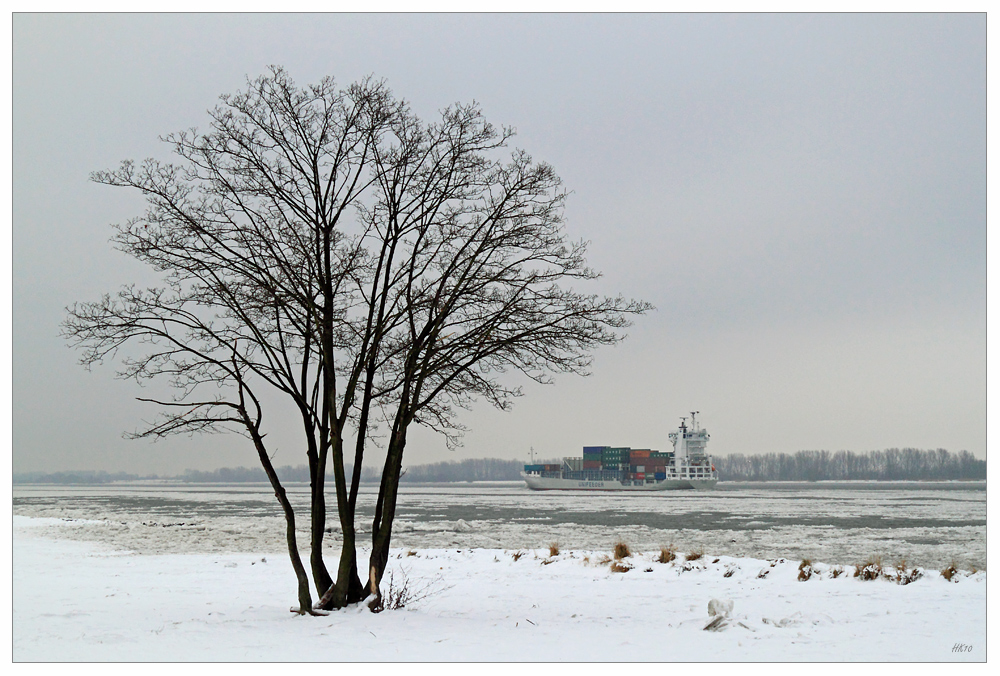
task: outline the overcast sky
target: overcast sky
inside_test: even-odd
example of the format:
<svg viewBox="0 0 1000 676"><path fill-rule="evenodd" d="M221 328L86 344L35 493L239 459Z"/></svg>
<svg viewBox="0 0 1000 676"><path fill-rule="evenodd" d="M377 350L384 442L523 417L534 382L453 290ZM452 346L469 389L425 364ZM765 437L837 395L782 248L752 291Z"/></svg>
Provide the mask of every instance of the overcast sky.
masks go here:
<svg viewBox="0 0 1000 676"><path fill-rule="evenodd" d="M413 435L404 464L475 457L576 456L584 444L668 449L667 435L690 410L699 410L716 454L911 447L986 452L986 15L221 15L17 15L13 24L13 471L92 469L165 474L257 463L251 444L236 436L181 437L157 444L120 438L151 415L134 383L115 380L112 364L86 372L58 334L66 306L150 277L138 264L111 250L109 225L143 213L141 197L88 182L89 172L115 166L122 158L169 157L158 136L206 123L206 110L273 64L283 65L302 86L331 74L343 85L374 73L426 118L452 102L478 100L489 121L517 128L515 145L552 164L572 192L566 211L569 235L591 241L589 262L605 274L594 290L651 301L658 310L638 320L625 344L597 352L591 378L561 376L552 387L528 386L509 414L481 405L461 419L471 430L462 449L450 453L434 434ZM277 411L268 420L278 465L306 462L294 417Z"/></svg>

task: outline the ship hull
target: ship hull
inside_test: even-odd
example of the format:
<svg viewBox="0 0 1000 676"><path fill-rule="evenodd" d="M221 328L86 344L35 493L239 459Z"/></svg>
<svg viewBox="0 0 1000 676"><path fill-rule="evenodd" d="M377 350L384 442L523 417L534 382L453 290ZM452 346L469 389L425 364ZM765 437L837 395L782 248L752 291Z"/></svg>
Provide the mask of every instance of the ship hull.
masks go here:
<svg viewBox="0 0 1000 676"><path fill-rule="evenodd" d="M521 473L528 487L533 490L615 491L628 492L655 492L669 490L702 489L711 489L717 483L717 479L700 479L696 480L680 479L666 479L658 482L639 485L626 485L616 480L598 480L592 481L545 477Z"/></svg>

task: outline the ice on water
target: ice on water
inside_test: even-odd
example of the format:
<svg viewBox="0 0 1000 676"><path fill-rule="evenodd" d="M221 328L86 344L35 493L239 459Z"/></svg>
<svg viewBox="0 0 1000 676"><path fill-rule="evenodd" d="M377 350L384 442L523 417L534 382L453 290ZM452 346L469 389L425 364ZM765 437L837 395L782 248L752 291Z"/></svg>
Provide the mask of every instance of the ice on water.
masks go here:
<svg viewBox="0 0 1000 676"><path fill-rule="evenodd" d="M848 565L872 554L890 562L905 559L909 565L938 569L953 561L966 568L986 569L986 510L984 485L921 487L826 487L822 484L775 488L746 484L725 490L669 492L651 495L528 491L522 484L464 484L449 486L403 486L394 529L394 546L422 549L451 547L498 549L540 548L557 541L563 549L601 550L620 538L638 551L653 551L668 543L721 556L807 559ZM14 515L73 519L72 528L59 527L60 536L102 542L119 549L147 553L279 552L284 548L284 523L269 487L256 485L149 485L80 487L18 486L14 488ZM288 491L299 511L300 546L307 547L308 486L297 485ZM367 535L377 489L365 486L359 498L358 531ZM336 551L339 544L339 526L331 499L327 546Z"/></svg>

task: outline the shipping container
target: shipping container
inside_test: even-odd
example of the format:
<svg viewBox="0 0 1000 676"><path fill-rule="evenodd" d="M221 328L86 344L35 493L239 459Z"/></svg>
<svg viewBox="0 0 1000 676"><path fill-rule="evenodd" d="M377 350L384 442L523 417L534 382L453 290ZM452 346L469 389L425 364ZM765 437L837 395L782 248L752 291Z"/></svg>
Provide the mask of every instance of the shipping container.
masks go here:
<svg viewBox="0 0 1000 676"><path fill-rule="evenodd" d="M524 467L525 471L529 473L532 472L539 472L544 471L544 465L527 465L527 463Z"/></svg>
<svg viewBox="0 0 1000 676"><path fill-rule="evenodd" d="M601 462L597 461L583 460L583 470L594 469L601 469Z"/></svg>
<svg viewBox="0 0 1000 676"><path fill-rule="evenodd" d="M666 473L664 472L658 472L654 474L655 479L659 480L663 480L666 479Z"/></svg>
<svg viewBox="0 0 1000 676"><path fill-rule="evenodd" d="M630 458L642 458L644 459L650 456L650 450L630 450Z"/></svg>
<svg viewBox="0 0 1000 676"><path fill-rule="evenodd" d="M645 474L640 472L636 472L638 473L635 473L635 479L640 480L644 480L645 478Z"/></svg>

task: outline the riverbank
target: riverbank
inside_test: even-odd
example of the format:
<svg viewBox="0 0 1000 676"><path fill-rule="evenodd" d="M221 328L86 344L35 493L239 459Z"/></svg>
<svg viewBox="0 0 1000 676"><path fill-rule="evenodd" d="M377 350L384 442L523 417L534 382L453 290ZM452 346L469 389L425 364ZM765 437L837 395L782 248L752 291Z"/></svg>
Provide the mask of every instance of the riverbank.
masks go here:
<svg viewBox="0 0 1000 676"><path fill-rule="evenodd" d="M799 562L705 555L690 562L683 555L668 564L655 561L659 552L634 553L621 561L627 572L612 572L611 551L572 551L550 556L548 550L457 549L398 550L390 568L396 586L404 582L414 597L404 608L372 614L363 605L323 617L301 617L290 613L295 586L290 564L281 552L139 555L97 543L51 537L60 520L13 517L13 657L15 661L691 661L985 661L986 573L963 571L947 582L937 570L922 570L920 578L905 586L887 579L860 581L849 565L835 578L836 567L817 563L809 580L799 581ZM713 618L707 609L713 598L731 606L718 631L703 629Z"/></svg>

